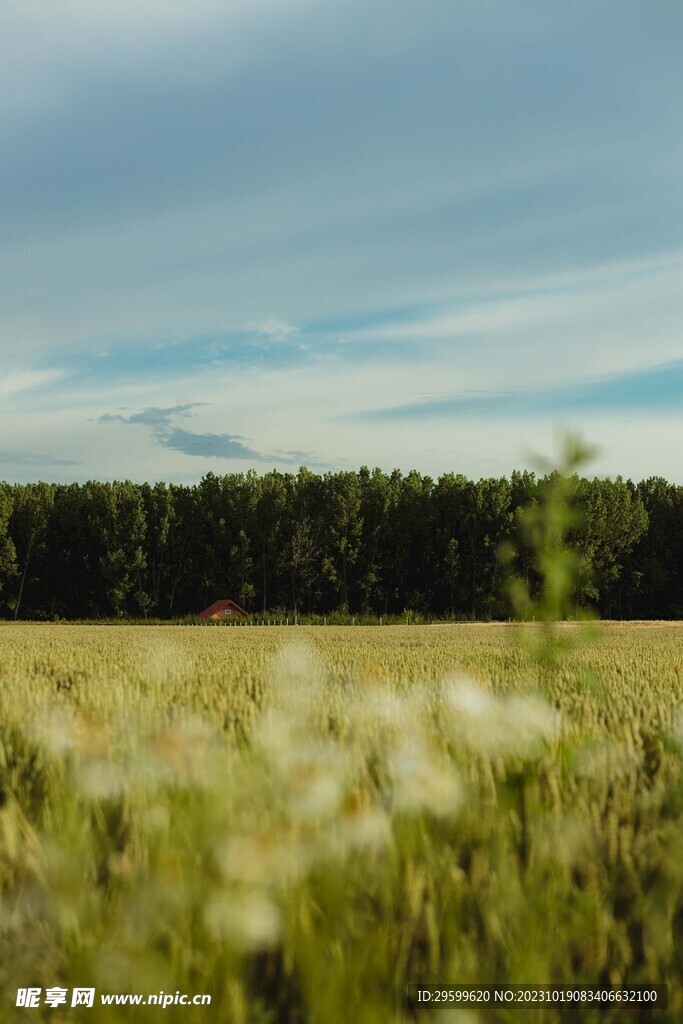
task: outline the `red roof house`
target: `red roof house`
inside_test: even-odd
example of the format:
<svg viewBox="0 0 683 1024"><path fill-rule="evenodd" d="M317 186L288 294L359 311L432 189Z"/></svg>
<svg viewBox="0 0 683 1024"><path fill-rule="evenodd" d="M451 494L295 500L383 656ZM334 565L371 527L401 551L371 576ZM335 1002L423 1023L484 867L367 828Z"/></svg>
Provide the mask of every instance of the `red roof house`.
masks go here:
<svg viewBox="0 0 683 1024"><path fill-rule="evenodd" d="M248 613L235 602L231 600L217 600L198 615L200 619L207 620L214 620L227 619L235 617L248 617Z"/></svg>

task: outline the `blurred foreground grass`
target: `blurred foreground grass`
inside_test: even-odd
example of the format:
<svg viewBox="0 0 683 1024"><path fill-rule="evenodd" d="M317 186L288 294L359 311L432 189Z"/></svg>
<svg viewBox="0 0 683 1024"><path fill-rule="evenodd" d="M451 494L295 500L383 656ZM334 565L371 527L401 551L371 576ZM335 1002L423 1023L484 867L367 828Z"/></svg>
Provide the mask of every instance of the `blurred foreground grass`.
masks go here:
<svg viewBox="0 0 683 1024"><path fill-rule="evenodd" d="M211 629L19 625L0 627L0 1020L302 1022L383 1022L413 1020L403 998L406 981L647 984L668 981L671 1007L655 1019L679 1021L683 1012L683 721L683 627L598 625L588 641L568 648L560 661L540 659L516 640L533 626ZM58 985L110 992L211 994L211 1007L14 1008L17 987ZM638 1010L553 1008L538 1011L424 1012L423 1020L480 1022L642 1019ZM578 627L553 627L566 638Z"/></svg>

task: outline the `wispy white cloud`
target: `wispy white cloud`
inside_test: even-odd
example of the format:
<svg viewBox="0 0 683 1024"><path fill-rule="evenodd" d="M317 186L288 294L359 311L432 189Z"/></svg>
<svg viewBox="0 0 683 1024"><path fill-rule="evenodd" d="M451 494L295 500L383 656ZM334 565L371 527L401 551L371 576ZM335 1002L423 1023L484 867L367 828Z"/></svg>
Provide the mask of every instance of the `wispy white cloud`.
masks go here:
<svg viewBox="0 0 683 1024"><path fill-rule="evenodd" d="M196 79L229 64L241 65L258 55L258 34L269 20L277 22L286 15L279 0L153 0L117 0L113 3L92 3L87 0L60 0L59 6L47 0L9 0L0 7L0 85L6 86L0 94L0 113L10 122L73 103L92 77L115 74L117 69L125 69L132 77L148 76L151 71L168 79ZM286 9L287 18L311 5L316 0L291 0ZM216 49L210 42L218 37L223 39L223 60L216 61ZM193 52L193 60L177 60L179 46ZM15 89L19 78L24 88Z"/></svg>
<svg viewBox="0 0 683 1024"><path fill-rule="evenodd" d="M267 318L247 321L246 329L249 333L253 333L263 338L273 341L282 341L287 339L298 333L298 328L284 320L276 317L267 317Z"/></svg>
<svg viewBox="0 0 683 1024"><path fill-rule="evenodd" d="M54 384L65 376L63 371L56 369L24 369L22 370L10 370L0 378L0 396L8 396Z"/></svg>
<svg viewBox="0 0 683 1024"><path fill-rule="evenodd" d="M650 366L641 371L607 375L543 387L529 387L503 391L467 391L449 395L431 395L401 405L369 411L365 417L370 421L377 418L409 422L417 419L449 421L455 423L468 416L485 417L508 421L513 417L558 414L582 416L588 411L650 416L668 411L679 412L683 409L683 361L678 360L670 364Z"/></svg>
<svg viewBox="0 0 683 1024"><path fill-rule="evenodd" d="M486 388L493 385L560 382L570 375L581 379L587 373L606 373L634 369L677 358L683 347L680 297L683 293L683 253L673 253L667 257L610 266L584 267L574 272L491 284L482 295L463 295L460 300L406 319L386 319L347 333L356 341L440 343L431 358L450 363L454 372L465 376L467 387ZM443 353L450 342L451 360Z"/></svg>
<svg viewBox="0 0 683 1024"><path fill-rule="evenodd" d="M78 460L60 458L52 455L27 451L10 451L0 449L0 466L22 467L39 471L45 467L66 467L79 465Z"/></svg>

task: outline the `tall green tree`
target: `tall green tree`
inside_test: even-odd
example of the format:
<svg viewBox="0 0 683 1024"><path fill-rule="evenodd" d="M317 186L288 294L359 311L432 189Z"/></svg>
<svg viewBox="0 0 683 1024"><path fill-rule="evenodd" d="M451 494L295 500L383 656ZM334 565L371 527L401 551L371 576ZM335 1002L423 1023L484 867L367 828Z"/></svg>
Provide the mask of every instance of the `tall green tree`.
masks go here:
<svg viewBox="0 0 683 1024"><path fill-rule="evenodd" d="M648 528L634 546L628 564L631 580L631 604L636 613L642 618L683 617L683 487L672 484L660 477L651 477L637 485L636 491L645 508L648 518Z"/></svg>
<svg viewBox="0 0 683 1024"><path fill-rule="evenodd" d="M360 550L363 523L361 515L361 489L358 475L353 472L326 473L324 480L324 490L327 532L327 549L323 559L323 572L335 591L343 609L349 610L354 582L353 572Z"/></svg>
<svg viewBox="0 0 683 1024"><path fill-rule="evenodd" d="M175 519L174 498L173 491L164 483L158 483L152 486L146 483L140 486L140 491L146 528L146 556L147 580L143 590L148 599L142 603L149 605L149 610L158 615L162 613L165 596L168 586L167 581L169 570L169 545L171 529Z"/></svg>
<svg viewBox="0 0 683 1024"><path fill-rule="evenodd" d="M569 541L582 556L582 571L579 581L578 603L582 603L587 596L600 601L603 613L609 618L619 611L621 578L626 558L635 544L648 529L648 516L644 505L634 486L619 476L614 479L581 479L575 476L572 481L572 498L576 503L580 512L580 526L569 534Z"/></svg>
<svg viewBox="0 0 683 1024"><path fill-rule="evenodd" d="M387 524L391 506L391 493L389 479L378 467L371 474L367 467L362 467L359 473L359 480L361 491L360 515L362 522L362 534L357 569L361 608L363 613L382 607L382 599L385 571L384 559Z"/></svg>
<svg viewBox="0 0 683 1024"><path fill-rule="evenodd" d="M102 485L99 494L102 537L104 550L100 562L110 609L118 616L135 611L147 614L151 603L150 595L145 591L143 583L146 566L144 545L146 532L144 506L140 489L129 481Z"/></svg>
<svg viewBox="0 0 683 1024"><path fill-rule="evenodd" d="M200 521L198 488L171 484L169 490L172 499L173 515L169 523L166 545L166 579L165 604L170 615L176 614L178 607L192 608L193 600L196 608L199 599L193 599L192 580L197 578L199 570L195 562L197 551L195 541Z"/></svg>
<svg viewBox="0 0 683 1024"><path fill-rule="evenodd" d="M26 590L31 582L31 570L45 549L49 519L54 499L54 488L47 484L41 482L18 485L13 488L11 522L10 527L17 555L18 569L18 587L14 601L14 620L18 618Z"/></svg>
<svg viewBox="0 0 683 1024"><path fill-rule="evenodd" d="M319 562L320 554L315 541L312 527L309 519L302 519L295 524L289 541L285 548L285 557L289 570L291 602L295 615L299 613L304 595L309 593L315 577L316 567Z"/></svg>
<svg viewBox="0 0 683 1024"><path fill-rule="evenodd" d="M12 508L12 492L6 484L0 484L0 598L6 588L9 581L16 573L16 550L13 542L9 534L9 525Z"/></svg>
<svg viewBox="0 0 683 1024"><path fill-rule="evenodd" d="M286 494L282 475L274 470L259 478L254 474L256 489L254 541L257 548L260 567L261 600L263 612L278 603L276 598L277 592L276 588L270 589L270 582L276 583L272 576L276 573L278 562L277 556L281 539Z"/></svg>

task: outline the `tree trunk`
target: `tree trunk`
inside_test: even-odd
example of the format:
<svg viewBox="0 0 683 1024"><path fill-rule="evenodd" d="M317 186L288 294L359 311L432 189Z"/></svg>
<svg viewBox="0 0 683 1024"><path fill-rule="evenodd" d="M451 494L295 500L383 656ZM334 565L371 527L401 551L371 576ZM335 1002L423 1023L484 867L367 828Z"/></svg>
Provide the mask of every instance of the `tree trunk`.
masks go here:
<svg viewBox="0 0 683 1024"><path fill-rule="evenodd" d="M19 592L14 611L14 620L17 620L24 587L30 560L32 545L32 539L27 548L26 559L22 575Z"/></svg>

